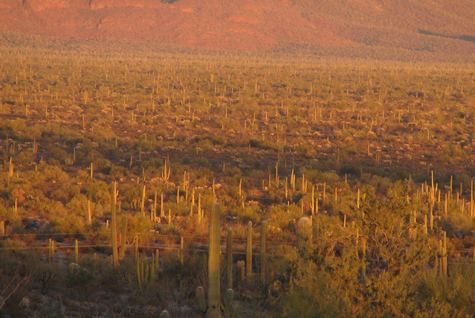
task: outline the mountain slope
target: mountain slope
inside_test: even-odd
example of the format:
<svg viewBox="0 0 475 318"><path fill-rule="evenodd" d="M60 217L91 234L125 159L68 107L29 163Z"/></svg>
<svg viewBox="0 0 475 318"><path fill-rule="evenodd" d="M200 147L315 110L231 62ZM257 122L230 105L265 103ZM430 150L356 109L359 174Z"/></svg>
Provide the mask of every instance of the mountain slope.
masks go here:
<svg viewBox="0 0 475 318"><path fill-rule="evenodd" d="M272 0L209 0L205 1L191 0L179 0L169 4L159 0L3 0L0 4L0 32L83 40L122 41L130 43L147 42L161 47L194 48L220 50L255 51L296 48L318 49L330 49L342 52L356 50L402 50L408 52L422 52L446 54L454 53L471 56L475 50L475 2L471 0Z"/></svg>

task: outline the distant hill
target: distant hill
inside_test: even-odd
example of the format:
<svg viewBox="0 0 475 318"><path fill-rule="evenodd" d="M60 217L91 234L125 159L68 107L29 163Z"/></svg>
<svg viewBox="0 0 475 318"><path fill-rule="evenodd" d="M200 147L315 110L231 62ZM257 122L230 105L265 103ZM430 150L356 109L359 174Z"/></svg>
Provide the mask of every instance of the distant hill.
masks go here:
<svg viewBox="0 0 475 318"><path fill-rule="evenodd" d="M110 43L119 42L133 45L143 43L156 47L255 52L266 51L300 51L349 56L413 56L448 56L475 59L475 1L471 0L226 0L170 0L166 1L156 0L0 0L0 34L31 35L61 39Z"/></svg>

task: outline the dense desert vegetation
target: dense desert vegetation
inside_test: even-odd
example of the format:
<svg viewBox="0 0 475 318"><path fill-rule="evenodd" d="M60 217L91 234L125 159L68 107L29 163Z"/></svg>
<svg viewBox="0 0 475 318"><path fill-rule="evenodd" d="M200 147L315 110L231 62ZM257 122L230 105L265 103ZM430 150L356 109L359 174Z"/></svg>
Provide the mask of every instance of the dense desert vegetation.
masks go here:
<svg viewBox="0 0 475 318"><path fill-rule="evenodd" d="M62 51L51 49L0 49L0 155L0 317L475 317L475 205L473 178L475 174L475 68L471 65L439 65L330 59L153 53Z"/></svg>

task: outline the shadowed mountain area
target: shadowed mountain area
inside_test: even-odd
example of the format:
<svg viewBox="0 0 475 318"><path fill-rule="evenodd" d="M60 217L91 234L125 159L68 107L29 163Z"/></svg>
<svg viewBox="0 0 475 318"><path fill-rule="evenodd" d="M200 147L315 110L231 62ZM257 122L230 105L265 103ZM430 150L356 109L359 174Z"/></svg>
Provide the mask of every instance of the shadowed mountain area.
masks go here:
<svg viewBox="0 0 475 318"><path fill-rule="evenodd" d="M161 48L176 48L247 52L293 52L297 51L314 52L323 52L330 55L355 56L397 56L410 58L415 55L431 57L475 58L475 2L471 0L326 0L322 1L308 0L242 0L238 1L222 0L197 1L196 0L4 0L0 4L0 32L5 35L36 36L63 40L92 41L99 43L125 43L129 45L146 45Z"/></svg>

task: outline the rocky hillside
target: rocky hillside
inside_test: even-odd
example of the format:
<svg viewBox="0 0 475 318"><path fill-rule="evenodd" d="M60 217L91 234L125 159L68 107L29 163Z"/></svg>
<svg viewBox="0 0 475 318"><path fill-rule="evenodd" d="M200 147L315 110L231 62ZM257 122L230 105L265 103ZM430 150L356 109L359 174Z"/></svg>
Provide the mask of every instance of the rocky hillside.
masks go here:
<svg viewBox="0 0 475 318"><path fill-rule="evenodd" d="M64 39L84 40L102 42L148 43L158 47L191 48L218 50L247 51L294 50L326 51L350 55L354 53L373 55L379 52L391 52L408 56L412 54L475 56L475 2L471 0L248 0L209 0L205 1L191 0L4 0L0 2L0 32L4 34L36 35Z"/></svg>

